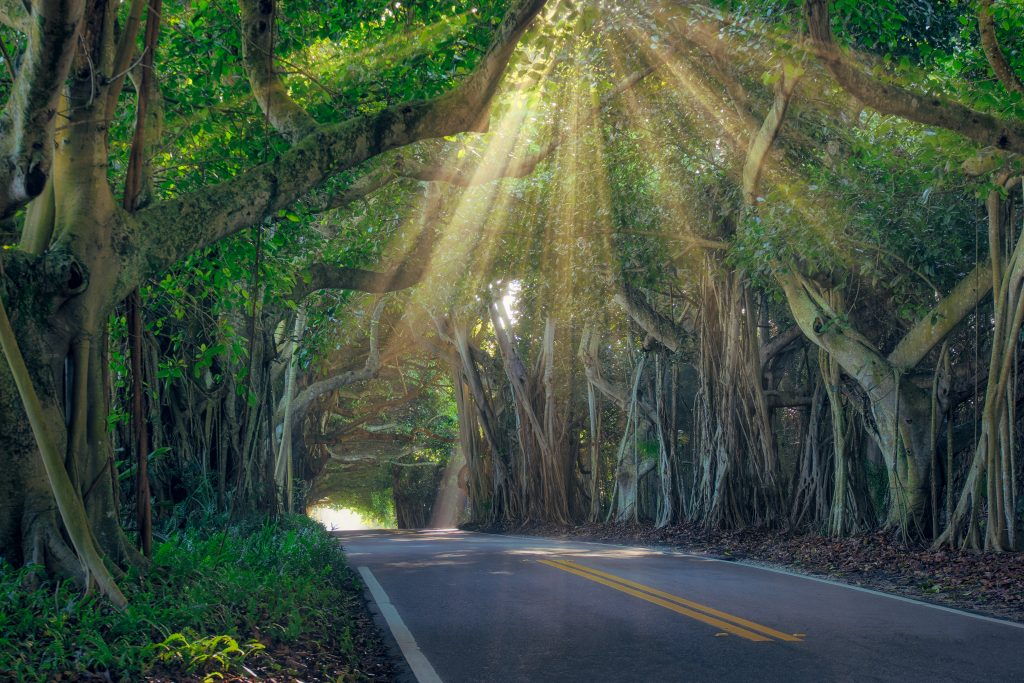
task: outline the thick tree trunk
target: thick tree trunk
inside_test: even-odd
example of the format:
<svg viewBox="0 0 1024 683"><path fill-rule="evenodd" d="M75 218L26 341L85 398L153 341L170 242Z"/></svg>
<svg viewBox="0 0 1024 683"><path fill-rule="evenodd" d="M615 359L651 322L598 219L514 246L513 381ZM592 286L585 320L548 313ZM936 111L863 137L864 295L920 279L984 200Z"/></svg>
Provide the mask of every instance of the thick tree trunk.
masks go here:
<svg viewBox="0 0 1024 683"><path fill-rule="evenodd" d="M5 362L0 369L0 556L13 565L39 564L52 574L73 578L83 584L85 577L72 549L64 541L53 495L13 378ZM50 416L52 433L60 437L57 447L65 448L62 410L54 408L52 382L47 383L48 368L31 353L26 359L33 381ZM19 341L23 348L31 348L33 338L37 344L39 338L27 333L26 327L18 325Z"/></svg>
<svg viewBox="0 0 1024 683"><path fill-rule="evenodd" d="M466 465L465 479L466 491L470 505L470 521L477 523L488 523L492 521L491 515L494 508L494 499L495 495L493 479L494 469L487 460L498 456L487 453L481 442L479 421L471 393L463 378L461 365L454 365L452 370L453 388L455 394L459 431L459 452Z"/></svg>
<svg viewBox="0 0 1024 683"><path fill-rule="evenodd" d="M922 537L930 492L930 477L932 454L931 401L928 392L920 388L899 368L895 367L865 339L847 326L828 302L828 297L812 282L790 270L776 273L795 319L807 337L824 350L864 390L869 406L866 416L869 431L878 444L886 465L889 496L885 526L909 536Z"/></svg>
<svg viewBox="0 0 1024 683"><path fill-rule="evenodd" d="M44 423L40 425L50 447L63 456L63 462L56 465L59 477L67 476L71 488L56 500L53 492L63 485L43 467L38 442L32 436L23 401L14 387L14 381L6 364L0 372L0 424L4 425L0 443L0 488L10 495L8 504L0 508L0 554L15 563L39 563L57 575L88 581L89 576L82 573L81 566L98 566L102 559L90 556L93 545L121 566L140 563L141 559L122 535L116 514L115 493L116 474L106 432L107 403L103 370L105 344L91 345L87 336L71 339L38 313L38 305L78 278L77 269L69 269L72 281L53 280L46 271L55 265L49 257L30 257L6 262L5 303L15 314L18 343ZM64 539L61 523L55 513L57 509L78 528L70 535L83 562L79 566L75 551ZM119 605L124 599L114 585L104 585L104 591ZM13 273L17 273L18 290L13 290ZM74 505L68 509L68 495ZM98 576L104 584L109 578Z"/></svg>
<svg viewBox="0 0 1024 683"><path fill-rule="evenodd" d="M53 203L26 225L22 241L36 245L36 252L18 252L5 259L5 295L36 392L49 419L48 433L65 454L65 467L83 502L90 530L99 547L116 565L142 564L141 556L127 543L119 524L114 490L117 479L107 430L108 394L104 373L109 361L106 340L107 323L114 306L132 289L125 286L121 252L125 235L124 214L116 206L106 178L107 157L106 126L94 91L97 55L76 57L64 112L65 124L57 134L52 172L53 196L44 195L40 200ZM0 419L13 433L0 454L0 471L13 473L10 485L22 487L27 492L21 508L5 508L14 519L0 523L0 528L21 530L21 552L9 553L6 538L0 553L20 555L23 562L42 557L59 575L78 575L65 559L71 554L53 515L38 513L55 508L53 496L44 494L38 483L38 450L23 434L25 419L23 409L5 390ZM99 12L86 27L83 51L102 42L103 12ZM0 384L10 386L6 370Z"/></svg>
<svg viewBox="0 0 1024 683"><path fill-rule="evenodd" d="M434 321L440 337L454 348L454 356L451 360L460 422L460 439L466 455L469 469L468 487L473 521L485 524L522 521L526 503L519 494L522 488L519 484L525 477L524 462L516 457L510 436L511 429L503 415L505 402L511 400L503 390L500 376L501 368L497 360L484 353L471 343L469 323L436 317Z"/></svg>
<svg viewBox="0 0 1024 683"><path fill-rule="evenodd" d="M431 512L428 528L440 529L453 528L465 520L465 512L467 498L467 494L460 485L460 476L467 467L467 460L461 447L456 446L452 451L449 461L445 467Z"/></svg>
<svg viewBox="0 0 1024 683"><path fill-rule="evenodd" d="M641 415L640 387L647 360L646 354L640 356L633 370L629 391L624 400L624 407L626 414L625 427L619 444L614 471L614 486L608 518L620 523L635 522L641 518L640 493L640 482L650 473L656 469L657 459L641 456L641 443L650 443L650 425L653 420L642 420Z"/></svg>

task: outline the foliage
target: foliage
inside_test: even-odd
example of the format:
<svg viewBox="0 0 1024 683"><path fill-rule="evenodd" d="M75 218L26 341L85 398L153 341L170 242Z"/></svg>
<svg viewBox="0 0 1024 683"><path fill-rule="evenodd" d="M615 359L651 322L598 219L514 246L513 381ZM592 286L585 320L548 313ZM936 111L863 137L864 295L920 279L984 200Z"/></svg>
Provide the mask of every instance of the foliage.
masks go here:
<svg viewBox="0 0 1024 683"><path fill-rule="evenodd" d="M212 676L240 671L238 666L270 645L312 638L330 640L342 655L355 659L353 594L358 595L361 585L346 564L336 542L318 525L303 517L287 517L277 521L250 521L219 528L212 525L175 531L155 547L152 567L143 575L134 575L122 584L131 605L120 614L95 594L83 594L70 582L38 584L38 567L15 568L0 564L0 678L24 681L46 681L62 675L109 672L115 676L136 679L160 664L164 669Z"/></svg>
<svg viewBox="0 0 1024 683"><path fill-rule="evenodd" d="M180 633L173 633L162 642L154 644L152 650L156 652L157 660L163 663L180 666L190 673L201 672L209 672L204 677L204 681L214 680L218 673L240 668L247 656L266 648L256 640L241 646L231 637L226 635L198 637L189 630L188 635Z"/></svg>

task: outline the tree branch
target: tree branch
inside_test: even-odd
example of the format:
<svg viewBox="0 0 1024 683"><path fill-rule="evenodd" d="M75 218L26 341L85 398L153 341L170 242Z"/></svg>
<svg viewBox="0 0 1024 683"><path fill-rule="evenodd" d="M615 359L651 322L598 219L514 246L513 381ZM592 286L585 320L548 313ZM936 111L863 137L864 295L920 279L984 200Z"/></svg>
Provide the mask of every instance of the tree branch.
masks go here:
<svg viewBox="0 0 1024 683"><path fill-rule="evenodd" d="M288 95L287 90L274 68L274 44L276 16L276 0L237 0L241 15L241 29L243 65L255 98L270 124L289 142L294 143L313 133L317 127L316 121Z"/></svg>
<svg viewBox="0 0 1024 683"><path fill-rule="evenodd" d="M399 265L390 271L382 272L323 263L314 263L309 270L309 281L298 284L292 294L294 300L299 301L313 292L325 289L349 290L380 294L406 289L419 283L427 270L436 240L437 230L423 230L413 251L405 257Z"/></svg>
<svg viewBox="0 0 1024 683"><path fill-rule="evenodd" d="M295 423L301 422L312 402L330 392L355 383L375 378L379 372L381 367L379 348L379 324L385 302L383 298L377 302L372 315L370 328L369 351L366 361L362 369L348 371L327 379L314 383L295 396L292 402L292 416ZM283 417L283 410L279 409L274 421L279 422Z"/></svg>
<svg viewBox="0 0 1024 683"><path fill-rule="evenodd" d="M506 178L521 178L529 175L561 145L566 137L557 133L537 151L519 158L510 158L504 165L494 165L483 169L476 166L450 163L453 155L445 145L439 145L438 153L432 154L430 159L423 161L412 155L403 155L396 161L395 172L397 176L428 182L442 181L461 187L471 187ZM598 108L587 110L578 125L582 128L599 114L607 109L614 98L633 87L658 68L661 63L645 67L629 75L601 97Z"/></svg>
<svg viewBox="0 0 1024 683"><path fill-rule="evenodd" d="M888 361L895 367L910 371L961 322L991 291L993 283L991 264L987 263L980 263L950 291L950 294L945 297L906 334L888 356Z"/></svg>
<svg viewBox="0 0 1024 683"><path fill-rule="evenodd" d="M784 332L782 332L764 344L760 350L761 365L764 366L773 358L778 354L785 350L791 344L804 336L798 325L795 325Z"/></svg>
<svg viewBox="0 0 1024 683"><path fill-rule="evenodd" d="M31 25L29 13L23 0L0 0L0 23L22 33L29 33L29 29Z"/></svg>
<svg viewBox="0 0 1024 683"><path fill-rule="evenodd" d="M399 176L396 171L396 165L400 163L402 150L393 150L374 160L377 165L373 169L362 175L343 191L324 200L312 203L310 208L314 211L320 213L343 208L356 201L369 196L384 187L397 180Z"/></svg>
<svg viewBox="0 0 1024 683"><path fill-rule="evenodd" d="M692 326L685 323L681 326L657 311L647 302L640 290L624 282L620 293L616 294L613 299L637 325L671 351L676 352L682 347L686 334L694 332Z"/></svg>
<svg viewBox="0 0 1024 683"><path fill-rule="evenodd" d="M3 157L0 163L0 217L7 217L43 192L50 170L53 148L53 124L59 102L60 91L68 75L84 4L83 0L37 0L31 5L27 47L10 96L0 117L0 151Z"/></svg>
<svg viewBox="0 0 1024 683"><path fill-rule="evenodd" d="M624 412L629 413L630 391L628 387L617 385L604 378L600 366L600 361L596 353L596 348L588 343L588 339L583 339L579 349L579 357L583 364L587 381L604 396L611 400ZM658 417L657 412L651 404L638 398L637 406L645 418L653 424L657 423Z"/></svg>
<svg viewBox="0 0 1024 683"><path fill-rule="evenodd" d="M315 207L319 211L338 209L369 195L397 180L403 178L425 182L444 182L461 187L473 187L506 178L521 178L529 175L560 146L565 137L556 134L538 151L519 158L511 158L503 165L496 165L483 169L473 165L453 163L456 153L446 141L427 140L410 147L388 153L375 168L362 176L342 192ZM605 110L613 98L633 87L658 68L659 63L634 72L601 97L600 106L597 112L590 110L582 123L589 122L598 113Z"/></svg>
<svg viewBox="0 0 1024 683"><path fill-rule="evenodd" d="M1024 125L988 114L945 99L937 95L913 92L898 86L876 80L842 54L834 41L831 30L828 0L805 0L805 11L812 48L838 83L863 103L883 114L899 116L914 122L950 130L978 143L1017 153L1024 153Z"/></svg>
<svg viewBox="0 0 1024 683"><path fill-rule="evenodd" d="M742 173L742 187L745 201L751 205L755 204L765 161L781 129L789 105L800 77L796 72L789 72L788 68L783 68L775 87L773 103L762 124L751 140Z"/></svg>
<svg viewBox="0 0 1024 683"><path fill-rule="evenodd" d="M375 417L388 410L406 405L421 398L425 392L421 390L406 393L392 399L372 404L357 415L349 416L334 411L333 416L337 417L352 418L346 424L330 431L314 435L311 441L315 443L321 443L325 440L335 442L340 441Z"/></svg>
<svg viewBox="0 0 1024 683"><path fill-rule="evenodd" d="M790 392L775 390L766 390L765 395L768 407L773 408L796 407L810 406L812 400L811 396Z"/></svg>
<svg viewBox="0 0 1024 683"><path fill-rule="evenodd" d="M301 301L313 292L325 289L348 290L379 294L402 290L418 284L424 277L429 267L440 233L438 222L442 207L439 196L428 192L427 207L424 212L422 228L411 249L396 267L386 272L382 272L318 262L312 264L303 280L296 284L290 296L293 301Z"/></svg>
<svg viewBox="0 0 1024 683"><path fill-rule="evenodd" d="M993 72L1008 91L1024 94L1024 83L1013 70L1000 46L996 32L996 27L992 12L992 0L979 0L978 19L979 32L982 46Z"/></svg>
<svg viewBox="0 0 1024 683"><path fill-rule="evenodd" d="M389 272L381 272L322 263L314 263L309 270L310 282L300 284L293 293L294 300L301 300L313 292L325 289L348 290L379 294L397 291L414 286L420 281L425 270L425 262L407 261Z"/></svg>
<svg viewBox="0 0 1024 683"><path fill-rule="evenodd" d="M888 389L893 383L894 375L892 366L868 340L851 328L845 326L839 314L832 309L819 287L795 270L775 268L775 277L784 292L794 320L807 338L834 357L848 375L860 384L873 400L878 400L880 393Z"/></svg>
<svg viewBox="0 0 1024 683"><path fill-rule="evenodd" d="M113 63L113 69L109 76L113 79L107 87L105 111L105 115L108 121L113 118L120 93L136 52L136 40L141 23L142 10L147 3L146 0L133 0L126 23L119 40ZM151 6L150 10L151 16L146 20L155 26L159 26L160 14L159 6L155 12ZM146 59L150 65L154 62L151 55Z"/></svg>
<svg viewBox="0 0 1024 683"><path fill-rule="evenodd" d="M434 99L402 103L371 115L358 116L343 122L318 128L278 158L227 181L151 207L135 214L138 225L132 236L136 247L134 267L127 268L125 277L134 281L121 284L128 292L134 283L160 272L187 255L223 237L259 223L265 217L293 203L325 179L391 149L422 139L483 130L491 98L518 40L547 0L520 0L508 12L482 62L462 85Z"/></svg>

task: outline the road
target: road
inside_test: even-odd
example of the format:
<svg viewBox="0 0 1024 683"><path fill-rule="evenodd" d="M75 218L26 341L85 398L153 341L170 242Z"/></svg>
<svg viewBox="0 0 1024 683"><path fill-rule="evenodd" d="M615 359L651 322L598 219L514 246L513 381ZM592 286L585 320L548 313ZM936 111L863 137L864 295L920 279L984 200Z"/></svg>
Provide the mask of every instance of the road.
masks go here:
<svg viewBox="0 0 1024 683"><path fill-rule="evenodd" d="M420 681L588 681L1024 681L1024 628L1018 625L774 570L669 551L514 536L497 536L457 531L337 531L352 566L361 569Z"/></svg>

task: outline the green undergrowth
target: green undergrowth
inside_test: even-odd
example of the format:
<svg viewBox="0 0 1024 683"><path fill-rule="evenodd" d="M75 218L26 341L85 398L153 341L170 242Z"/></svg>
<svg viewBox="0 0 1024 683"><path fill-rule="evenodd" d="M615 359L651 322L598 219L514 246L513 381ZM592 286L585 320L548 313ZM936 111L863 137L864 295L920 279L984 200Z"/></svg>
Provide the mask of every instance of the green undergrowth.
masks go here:
<svg viewBox="0 0 1024 683"><path fill-rule="evenodd" d="M132 574L120 583L131 604L120 614L95 594L85 595L68 581L57 584L35 581L39 568L16 569L0 563L0 680L34 681L69 680L96 674L115 680L135 680L153 674L173 680L187 678L212 680L244 673L243 664L266 672L275 670L273 650L287 651L291 645L307 650L310 640L329 648L333 656L342 660L354 658L353 636L356 628L353 597L360 590L358 580L347 566L339 547L321 526L305 518L293 516L273 522L246 522L225 529L196 528L180 531L155 546L152 566L144 575Z"/></svg>

